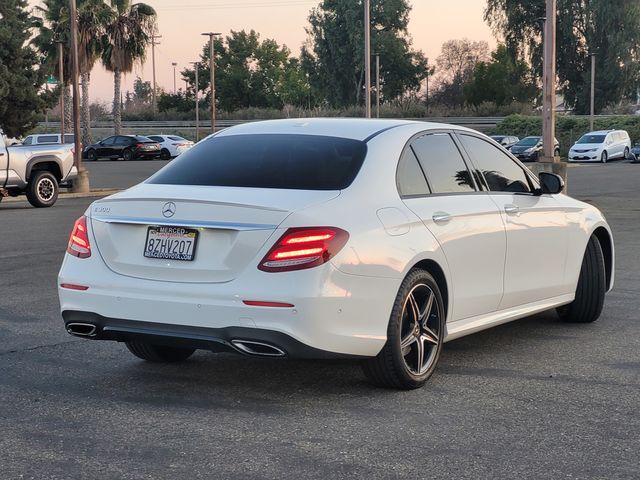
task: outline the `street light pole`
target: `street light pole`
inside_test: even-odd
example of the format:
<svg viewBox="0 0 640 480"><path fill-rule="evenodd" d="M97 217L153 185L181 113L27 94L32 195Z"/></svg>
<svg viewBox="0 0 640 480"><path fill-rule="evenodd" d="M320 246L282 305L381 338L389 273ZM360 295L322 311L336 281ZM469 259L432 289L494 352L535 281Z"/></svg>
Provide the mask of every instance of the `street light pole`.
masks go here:
<svg viewBox="0 0 640 480"><path fill-rule="evenodd" d="M364 42L365 40L364 51L365 77L365 90L366 118L371 118L371 53L370 30L370 0L364 0Z"/></svg>
<svg viewBox="0 0 640 480"><path fill-rule="evenodd" d="M555 162L555 94L556 62L556 30L557 0L546 0L546 16L544 40L544 47L543 112L543 157L539 161L552 163Z"/></svg>
<svg viewBox="0 0 640 480"><path fill-rule="evenodd" d="M595 52L590 54L591 60L591 75L590 98L590 130L594 132L595 103L595 89L596 67L596 56Z"/></svg>
<svg viewBox="0 0 640 480"><path fill-rule="evenodd" d="M196 144L199 140L199 98L198 94L199 86L198 76L199 62L189 62L194 65L195 77L195 110L196 126L195 125L196 132L195 134Z"/></svg>
<svg viewBox="0 0 640 480"><path fill-rule="evenodd" d="M427 116L429 113L429 79L430 75L429 64L429 59L427 56L426 61L427 72L426 79L426 104Z"/></svg>
<svg viewBox="0 0 640 480"><path fill-rule="evenodd" d="M177 92L176 83L176 68L177 64L176 62L172 62L173 70L173 76L174 92L174 96Z"/></svg>
<svg viewBox="0 0 640 480"><path fill-rule="evenodd" d="M64 110L65 106L64 83L64 61L63 57L64 53L63 48L63 42L57 39L56 43L57 43L59 66L58 84L60 89L60 123L61 143L64 143L65 125Z"/></svg>
<svg viewBox="0 0 640 480"><path fill-rule="evenodd" d="M211 96L211 127L212 133L215 133L216 114L216 110L215 73L215 63L214 40L215 37L221 35L221 33L213 32L206 32L201 34L204 36L209 36L210 52L210 74Z"/></svg>
<svg viewBox="0 0 640 480"><path fill-rule="evenodd" d="M379 54L376 54L376 118L380 118L380 58Z"/></svg>
<svg viewBox="0 0 640 480"><path fill-rule="evenodd" d="M69 6L71 34L72 79L73 99L73 107L74 141L74 165L79 173L74 183L74 191L79 192L90 192L88 172L82 168L82 147L80 137L80 116L79 93L79 73L78 50L78 30L77 17L76 0L69 0Z"/></svg>
<svg viewBox="0 0 640 480"><path fill-rule="evenodd" d="M155 40L163 37L159 35L151 34L152 58L152 106L154 114L157 110L156 93L157 89L156 80L155 55L155 46L159 43Z"/></svg>

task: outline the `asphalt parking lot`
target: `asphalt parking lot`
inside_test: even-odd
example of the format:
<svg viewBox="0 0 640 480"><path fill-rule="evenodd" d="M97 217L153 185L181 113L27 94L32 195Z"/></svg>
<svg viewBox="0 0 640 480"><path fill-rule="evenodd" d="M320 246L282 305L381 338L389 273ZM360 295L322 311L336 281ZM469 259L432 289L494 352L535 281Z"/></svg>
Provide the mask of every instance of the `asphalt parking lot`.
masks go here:
<svg viewBox="0 0 640 480"><path fill-rule="evenodd" d="M0 203L0 479L26 478L47 479L87 478L168 479L182 478L311 479L344 478L639 478L640 419L640 165L616 163L569 167L569 194L602 207L613 229L617 248L617 284L607 297L603 316L593 325L561 324L552 311L447 343L435 375L424 389L408 393L369 387L355 362L270 361L201 352L182 365L150 365L136 359L120 344L81 340L65 334L58 310L56 277L72 223L93 199L62 199L52 209L33 209L24 201ZM165 162L101 162L89 165L93 187L122 189L144 178Z"/></svg>

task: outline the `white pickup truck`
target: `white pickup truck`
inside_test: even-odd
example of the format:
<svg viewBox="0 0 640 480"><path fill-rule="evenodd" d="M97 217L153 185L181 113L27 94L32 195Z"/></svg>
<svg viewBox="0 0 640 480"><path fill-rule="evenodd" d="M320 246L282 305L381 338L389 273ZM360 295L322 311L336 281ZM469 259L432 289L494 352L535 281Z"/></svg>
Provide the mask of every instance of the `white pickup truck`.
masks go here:
<svg viewBox="0 0 640 480"><path fill-rule="evenodd" d="M56 202L59 191L59 186L73 180L77 175L77 170L73 163L73 144L55 144L36 146L16 146L6 147L4 136L0 135L0 200L6 196L15 196L26 194L28 201L35 207L50 207Z"/></svg>

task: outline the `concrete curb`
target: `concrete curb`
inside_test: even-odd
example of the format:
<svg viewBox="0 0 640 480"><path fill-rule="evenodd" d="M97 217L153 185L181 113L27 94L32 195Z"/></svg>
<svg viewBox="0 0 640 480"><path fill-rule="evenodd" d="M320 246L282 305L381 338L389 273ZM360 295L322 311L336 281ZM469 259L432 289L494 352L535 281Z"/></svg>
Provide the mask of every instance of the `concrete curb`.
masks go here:
<svg viewBox="0 0 640 480"><path fill-rule="evenodd" d="M60 193L58 199L92 198L105 197L122 191L122 189L98 189L85 193ZM23 202L27 201L25 196L22 195L17 197L6 197L2 199L2 203Z"/></svg>

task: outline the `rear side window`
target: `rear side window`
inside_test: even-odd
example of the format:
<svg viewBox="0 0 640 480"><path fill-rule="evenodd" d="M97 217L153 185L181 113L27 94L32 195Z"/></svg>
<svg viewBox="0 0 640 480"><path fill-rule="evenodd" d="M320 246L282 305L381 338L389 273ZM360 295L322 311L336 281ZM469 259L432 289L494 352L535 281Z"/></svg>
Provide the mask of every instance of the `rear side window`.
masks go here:
<svg viewBox="0 0 640 480"><path fill-rule="evenodd" d="M64 137L64 143L66 144L70 144L75 142L75 138L73 134L65 134Z"/></svg>
<svg viewBox="0 0 640 480"><path fill-rule="evenodd" d="M462 134L460 138L464 147L475 165L481 172L490 191L497 192L501 192L524 193L531 192L531 187L527 176L522 168L518 164L502 151L488 142L476 137Z"/></svg>
<svg viewBox="0 0 640 480"><path fill-rule="evenodd" d="M338 190L346 188L353 182L363 163L368 149L363 141L325 136L280 134L258 134L254 135L236 135L212 137L199 143L149 179L149 183L158 184L214 186L266 188L305 190Z"/></svg>
<svg viewBox="0 0 640 480"><path fill-rule="evenodd" d="M430 194L429 188L422 170L416 157L411 148L407 148L402 156L398 165L397 176L397 185L399 193L402 197L411 196L420 196Z"/></svg>
<svg viewBox="0 0 640 480"><path fill-rule="evenodd" d="M433 193L462 193L475 191L475 186L470 173L457 147L449 134L429 134L416 139L411 145L427 178L429 186Z"/></svg>

